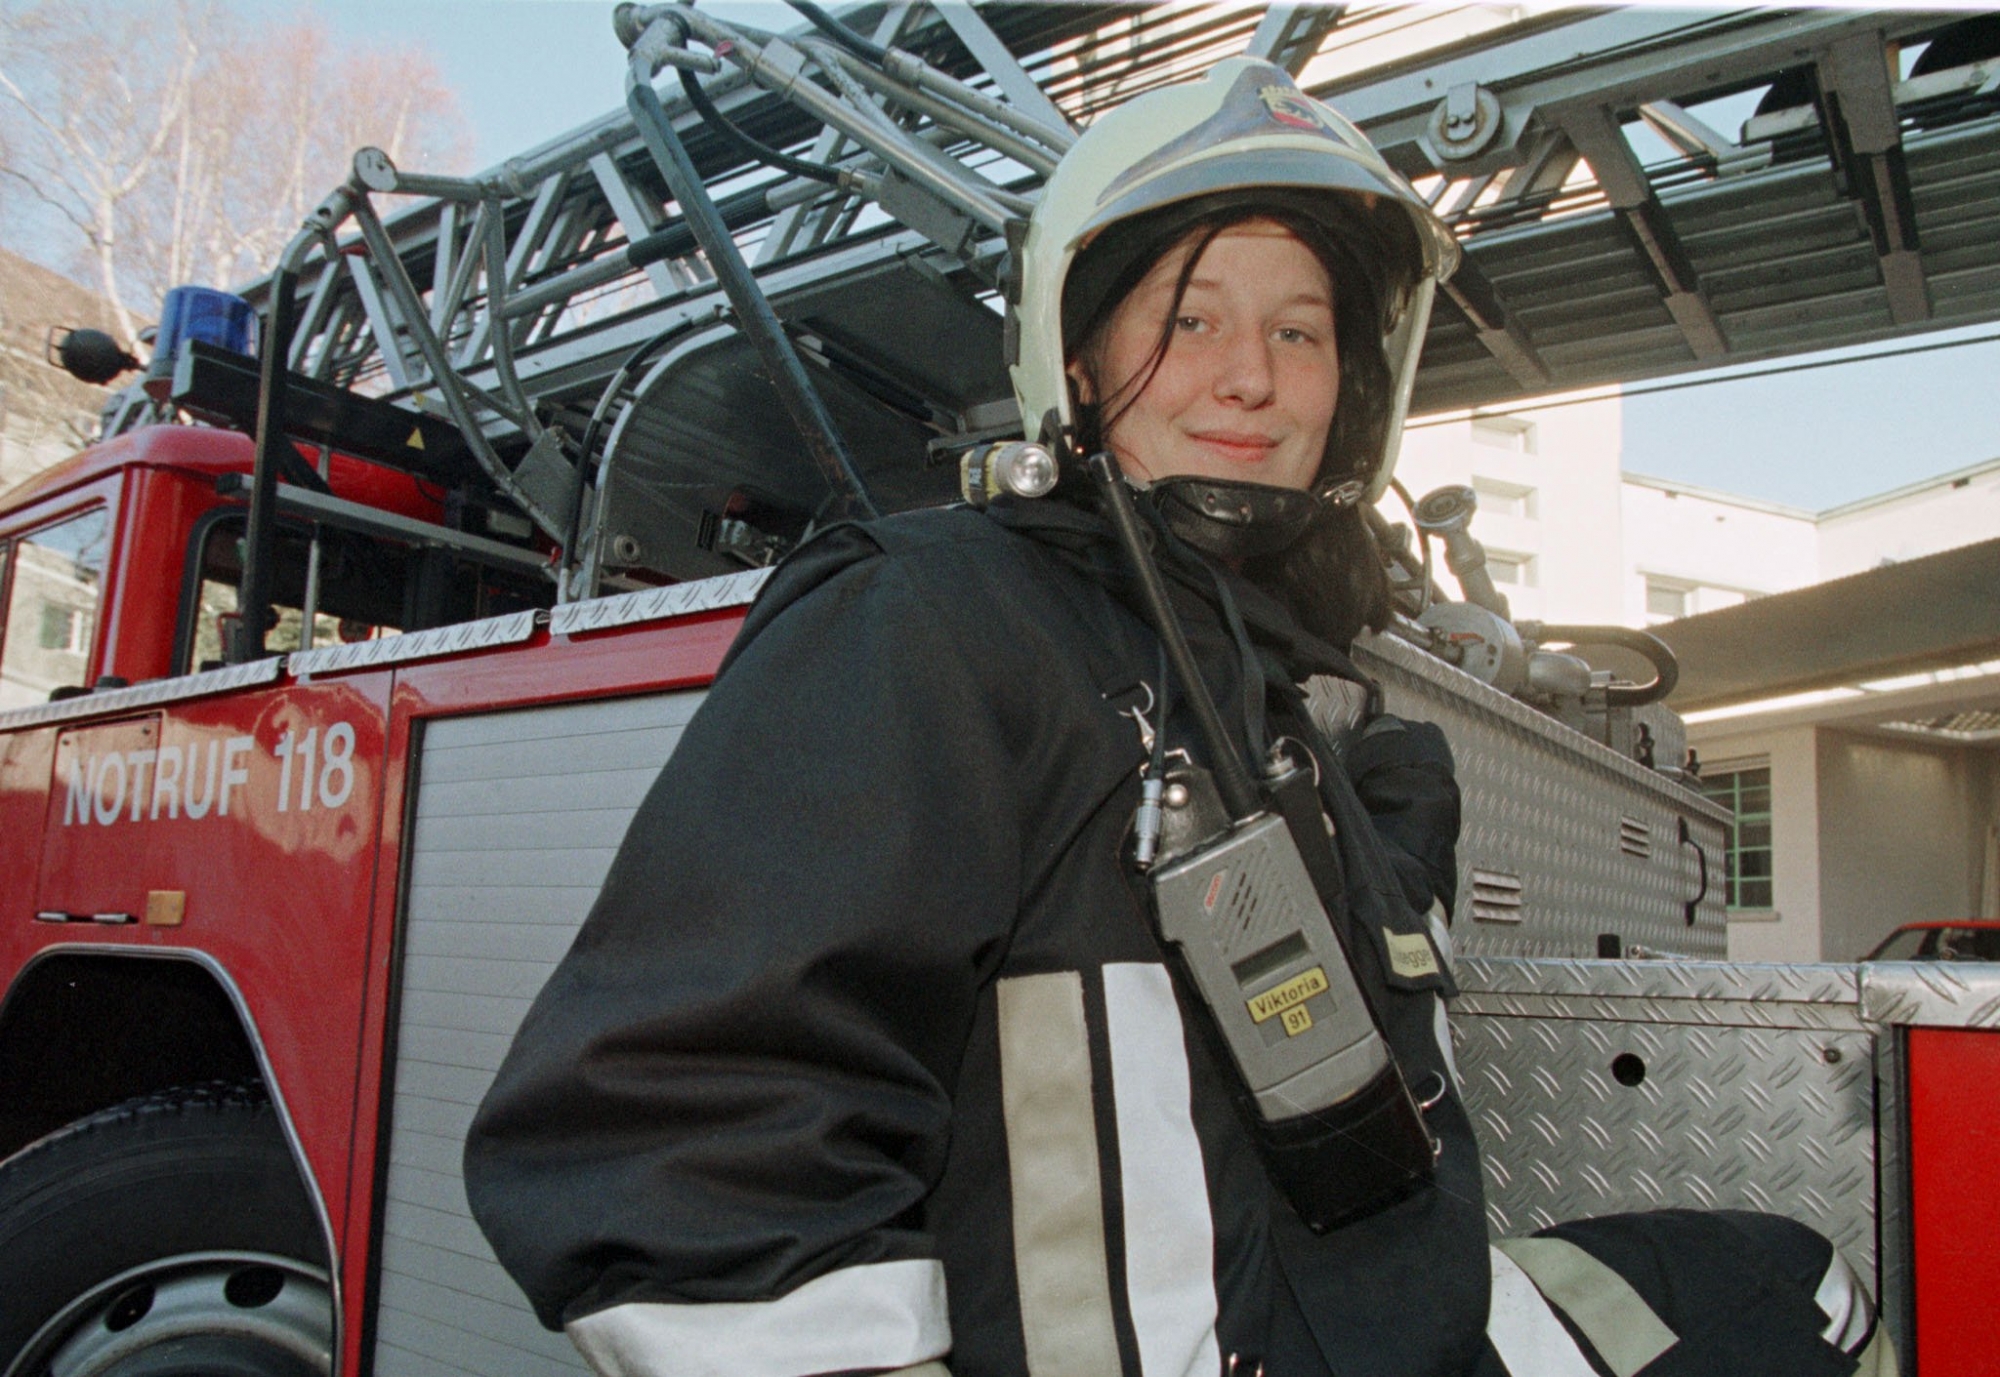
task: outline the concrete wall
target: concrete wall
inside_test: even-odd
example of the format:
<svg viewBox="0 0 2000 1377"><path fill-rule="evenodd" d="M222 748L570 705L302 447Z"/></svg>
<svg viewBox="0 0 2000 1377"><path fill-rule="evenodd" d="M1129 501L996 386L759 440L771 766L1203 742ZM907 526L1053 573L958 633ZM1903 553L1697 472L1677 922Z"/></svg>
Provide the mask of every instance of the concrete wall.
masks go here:
<svg viewBox="0 0 2000 1377"><path fill-rule="evenodd" d="M1415 497L1446 483L1519 491L1524 512L1505 514L1497 501L1484 498L1471 530L1493 554L1529 556L1533 562L1529 584L1499 583L1517 619L1614 624L1625 620L1619 582L1621 400L1611 395L1559 407L1519 410L1502 419L1461 417L1408 431L1397 474ZM1392 521L1409 521L1399 501L1391 495L1381 506ZM1456 596L1456 582L1443 569L1440 549L1437 568L1441 585Z"/></svg>
<svg viewBox="0 0 2000 1377"><path fill-rule="evenodd" d="M1634 626L1648 623L1646 587L1651 578L1688 588L1691 615L1743 602L1745 597L1793 589L1812 583L1818 576L1818 535L1813 514L1629 474L1622 485L1623 599L1618 619Z"/></svg>
<svg viewBox="0 0 2000 1377"><path fill-rule="evenodd" d="M1816 729L1806 726L1770 731L1733 734L1691 727L1689 743L1699 751L1705 773L1768 763L1772 779L1773 835L1773 909L1730 914L1727 954L1731 960L1800 962L1822 960L1821 807Z"/></svg>
<svg viewBox="0 0 2000 1377"><path fill-rule="evenodd" d="M1989 462L1820 514L1818 578L1829 579L1989 539L2000 530L2000 462Z"/></svg>
<svg viewBox="0 0 2000 1377"><path fill-rule="evenodd" d="M1996 758L1994 752L1895 740L1832 728L1817 728L1821 938L1824 959L1852 961L1902 923L1978 915L1986 831L1994 819Z"/></svg>

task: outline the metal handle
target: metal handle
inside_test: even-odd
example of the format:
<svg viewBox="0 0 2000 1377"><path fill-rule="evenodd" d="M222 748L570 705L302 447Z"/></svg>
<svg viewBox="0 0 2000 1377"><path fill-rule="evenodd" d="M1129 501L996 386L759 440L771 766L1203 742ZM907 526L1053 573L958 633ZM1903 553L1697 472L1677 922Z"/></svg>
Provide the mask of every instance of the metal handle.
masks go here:
<svg viewBox="0 0 2000 1377"><path fill-rule="evenodd" d="M1692 837L1686 818L1678 818L1679 830L1679 839L1682 844L1692 847L1697 857L1699 868L1699 885L1697 894L1684 904L1685 921L1688 926L1694 926L1698 906L1706 897L1709 885L1709 867L1705 851Z"/></svg>

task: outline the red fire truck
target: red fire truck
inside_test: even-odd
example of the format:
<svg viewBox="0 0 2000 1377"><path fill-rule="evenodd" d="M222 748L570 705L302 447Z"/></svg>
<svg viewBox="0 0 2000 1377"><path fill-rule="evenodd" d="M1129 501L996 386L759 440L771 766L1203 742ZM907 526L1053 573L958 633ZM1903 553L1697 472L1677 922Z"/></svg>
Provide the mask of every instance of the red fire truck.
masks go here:
<svg viewBox="0 0 2000 1377"><path fill-rule="evenodd" d="M862 8L785 38L682 10L620 13L634 59L629 108L475 179L408 176L369 150L248 302L262 314L261 363L196 330L160 341L147 379L113 398L103 439L0 501L0 1374L499 1374L581 1370L563 1338L539 1331L466 1213L457 1156L471 1111L778 553L847 500L894 508L951 498L959 452L1013 431L994 294L1005 286L1006 225L1101 94L1246 47L1302 71L1331 36L1365 37L1379 18L1314 7L1242 12L1027 6ZM1792 1211L1837 1237L1881 1291L1907 1370L1938 1377L2000 1372L1988 1301L2000 1283L1999 1117L1979 1089L2000 1074L2000 975L1971 964L1730 967L1710 865L1727 818L1689 786L1672 714L1600 671L1534 702L1522 664L1554 651L1474 602L1437 604L1426 557L1384 523L1409 614L1365 653L1401 710L1446 719L1469 766L1460 1053L1490 1159L1496 1229L1609 1207L1742 1203ZM1520 117L1587 99L1658 103L1732 83L1940 29L1937 15L1745 12L1693 34L1664 13L1587 14L1464 38L1427 61L1483 64L1501 113L1482 143L1455 124L1420 132L1441 95L1410 96L1405 68L1336 89L1399 160L1428 159L1449 188L1542 158ZM1465 219L1470 269L1432 333L1418 406L1442 407L1682 364L1589 319L1576 282L1507 277L1508 253L1559 258L1629 216L1618 195L1581 216L1517 197L1505 234ZM1922 176L1931 142L2000 168L2000 124L1956 75L1890 99L1926 111L1894 165ZM1761 171L1723 178L1713 157L1638 177L1768 193L1774 216L1851 196L1776 133ZM1533 322L1567 299L1603 343L1595 355L1536 350ZM1708 204L1689 192L1620 245L1640 263ZM1638 39L1699 46L1706 74L1661 58L1655 91L1628 66ZM1536 818L1505 793L1523 769L1559 783ZM1822 105L1778 106L1772 127L1797 132ZM687 78L673 103L650 84L666 64ZM1772 292L1835 291L1800 271ZM372 197L419 198L385 219Z"/></svg>

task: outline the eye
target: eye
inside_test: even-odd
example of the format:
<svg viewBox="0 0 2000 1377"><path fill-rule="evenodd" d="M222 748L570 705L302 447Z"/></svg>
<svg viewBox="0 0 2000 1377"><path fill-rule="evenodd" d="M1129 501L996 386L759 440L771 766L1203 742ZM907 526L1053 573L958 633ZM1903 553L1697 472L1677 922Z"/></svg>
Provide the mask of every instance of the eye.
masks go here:
<svg viewBox="0 0 2000 1377"><path fill-rule="evenodd" d="M1190 314L1181 314L1175 318L1174 327L1177 332L1184 333L1192 333L1200 331L1206 328L1206 321L1201 317Z"/></svg>

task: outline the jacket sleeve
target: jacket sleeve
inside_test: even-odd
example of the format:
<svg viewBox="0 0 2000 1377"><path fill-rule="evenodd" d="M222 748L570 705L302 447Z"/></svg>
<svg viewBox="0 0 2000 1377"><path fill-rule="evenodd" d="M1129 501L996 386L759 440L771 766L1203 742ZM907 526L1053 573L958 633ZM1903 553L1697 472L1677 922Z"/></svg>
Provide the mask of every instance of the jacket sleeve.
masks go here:
<svg viewBox="0 0 2000 1377"><path fill-rule="evenodd" d="M528 1015L468 1135L465 1162L469 1201L499 1256L550 1327L564 1326L602 1373L706 1372L729 1355L756 1354L756 1370L776 1374L891 1370L928 1362L949 1350L942 1274L916 1208L943 1170L954 1083L980 985L997 961L1015 916L1022 851L1010 732L1031 729L995 707L988 656L973 655L942 603L895 560L872 555L848 561L818 582L782 571L633 822L592 912Z"/></svg>
<svg viewBox="0 0 2000 1377"><path fill-rule="evenodd" d="M1382 713L1361 728L1344 756L1347 772L1380 837L1385 842L1397 877L1412 907L1420 913L1429 909L1434 898L1442 903L1447 916L1453 911L1457 890L1456 846L1460 828L1460 799L1450 747L1441 729L1429 722L1411 722Z"/></svg>

